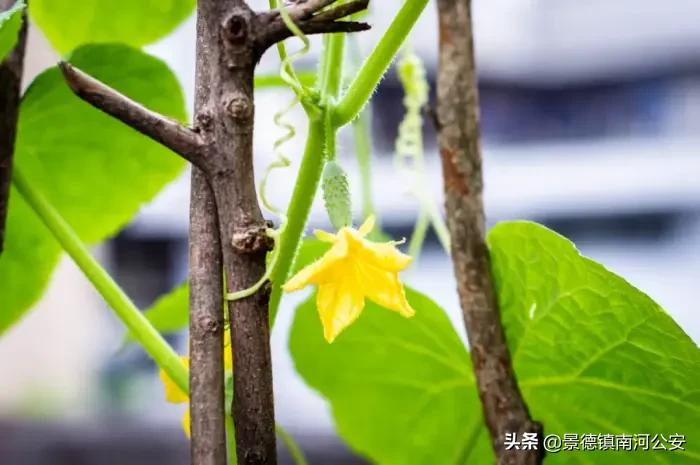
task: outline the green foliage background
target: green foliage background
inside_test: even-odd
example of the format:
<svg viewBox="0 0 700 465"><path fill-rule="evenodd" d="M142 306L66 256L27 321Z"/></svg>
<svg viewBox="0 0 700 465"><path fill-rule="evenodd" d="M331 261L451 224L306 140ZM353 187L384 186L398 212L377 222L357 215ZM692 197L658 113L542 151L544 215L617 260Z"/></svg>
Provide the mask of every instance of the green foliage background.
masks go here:
<svg viewBox="0 0 700 465"><path fill-rule="evenodd" d="M15 45L21 25L22 12L23 12L25 5L23 1L19 1L9 9L3 12L0 12L0 61L4 60L5 58Z"/></svg>
<svg viewBox="0 0 700 465"><path fill-rule="evenodd" d="M22 96L15 153L15 166L47 197L85 242L94 245L115 234L131 220L142 204L150 200L184 168L184 163L165 148L76 98L67 87L57 68L53 67L38 76ZM180 15L159 15L163 2L107 2L101 0L82 0L80 9L72 2L56 0L38 1L31 3L30 14L60 51L66 51L66 45L79 46L67 55L73 64L150 108L180 120L186 120L184 97L176 77L164 63L138 49L122 44L86 44L93 42L120 42L127 31L131 44L142 45L164 36L190 13L194 2L170 2L179 5ZM0 311L0 334L19 320L42 294L61 254L59 247L48 231L13 188L9 203L6 250L0 257L0 295L3 301ZM23 4L19 1L6 22L0 16L0 50L14 46ZM78 29L67 28L62 15L75 10L92 14L95 19ZM114 8L119 4L119 16L104 16L106 3ZM154 8L151 14L143 14L147 4ZM160 29L147 22L156 21ZM112 24L104 28L101 22Z"/></svg>
<svg viewBox="0 0 700 465"><path fill-rule="evenodd" d="M88 43L107 43L118 42L137 47L149 44L165 36L190 15L196 3L194 0L82 0L78 2L62 0L32 0L29 7L31 16L57 50L62 53L67 53L80 45Z"/></svg>

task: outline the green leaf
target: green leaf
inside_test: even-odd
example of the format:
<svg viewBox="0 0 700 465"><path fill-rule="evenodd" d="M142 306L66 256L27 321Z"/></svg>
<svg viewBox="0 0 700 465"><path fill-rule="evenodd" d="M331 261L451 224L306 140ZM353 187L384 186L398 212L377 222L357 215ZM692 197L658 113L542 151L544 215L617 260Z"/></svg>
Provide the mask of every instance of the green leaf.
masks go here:
<svg viewBox="0 0 700 465"><path fill-rule="evenodd" d="M16 44L21 26L22 22L22 14L25 7L25 4L23 0L18 0L13 6L6 11L0 12L0 62L2 62Z"/></svg>
<svg viewBox="0 0 700 465"><path fill-rule="evenodd" d="M15 189L11 188L5 240L5 249L0 258L0 334L20 318L25 311L32 306L41 295L60 256L60 247L37 217Z"/></svg>
<svg viewBox="0 0 700 465"><path fill-rule="evenodd" d="M191 14L195 5L196 0L81 0L77 2L70 0L31 0L29 8L30 16L42 30L53 46L61 53L65 53L81 45L89 43L122 43L138 47L154 42L170 33L185 19Z"/></svg>
<svg viewBox="0 0 700 465"><path fill-rule="evenodd" d="M469 449L483 433L480 427L481 416L468 354L443 311L431 299L407 288L408 300L417 313L411 320L369 302L357 322L347 329L331 345L325 341L313 296L299 307L291 332L290 347L297 369L310 386L318 390L330 400L339 433L353 449L380 464L442 464L465 463Z"/></svg>
<svg viewBox="0 0 700 465"><path fill-rule="evenodd" d="M184 168L184 162L172 152L113 118L95 109L72 94L57 68L52 68L36 78L25 94L21 105L16 154L18 164L28 178L39 185L44 193L85 242L94 243L114 234L127 224L143 203L151 199ZM151 109L180 120L185 120L184 99L178 80L163 62L140 51L121 45L91 45L80 48L71 55L70 63Z"/></svg>
<svg viewBox="0 0 700 465"><path fill-rule="evenodd" d="M685 434L687 451L659 452L564 452L548 455L545 464L700 464L700 447L694 439L700 436L700 352L695 344L654 301L597 263L581 256L569 241L546 228L532 223L503 223L489 233L494 274L507 336L519 382L533 416L544 422L546 434L583 433L640 433ZM494 463L482 418L469 359L442 310L429 299L409 290L407 294L418 314L408 321L369 303L359 320L331 345L325 344L313 299L298 308L290 339L290 348L300 375L330 401L339 432L352 448L377 463L388 465Z"/></svg>
<svg viewBox="0 0 700 465"><path fill-rule="evenodd" d="M157 331L164 334L174 333L184 329L189 325L189 284L185 282L168 293L162 296L150 307L143 313ZM133 340L128 334L126 341Z"/></svg>
<svg viewBox="0 0 700 465"><path fill-rule="evenodd" d="M525 222L499 224L489 234L493 271L508 341L520 385L534 417L540 419L549 433L640 433L685 434L688 439L687 452L582 452L576 455L578 464L636 464L641 462L676 464L700 463L700 443L692 438L700 438L700 350L663 309L646 295L601 265L580 255L570 241L540 225ZM548 464L569 463L573 454L563 453L549 456Z"/></svg>
<svg viewBox="0 0 700 465"><path fill-rule="evenodd" d="M25 94L21 103L15 161L25 176L43 192L85 242L93 244L112 236L130 221L142 204L150 200L182 171L184 164L178 157L151 140L86 104L72 94L63 80L58 69L52 68L37 77ZM50 234L17 192L11 194L7 231L6 250L0 258L0 334L17 321L39 298L46 286L61 251ZM93 45L78 49L71 58L72 63L150 108L178 119L185 119L184 100L177 80L164 63L135 49L119 45Z"/></svg>

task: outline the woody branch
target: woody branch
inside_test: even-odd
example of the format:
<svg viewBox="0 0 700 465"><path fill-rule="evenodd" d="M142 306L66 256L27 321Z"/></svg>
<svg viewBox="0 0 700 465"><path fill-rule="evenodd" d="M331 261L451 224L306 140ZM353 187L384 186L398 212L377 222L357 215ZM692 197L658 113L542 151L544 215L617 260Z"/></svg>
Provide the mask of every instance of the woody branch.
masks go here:
<svg viewBox="0 0 700 465"><path fill-rule="evenodd" d="M482 195L483 184L480 139L477 78L474 57L471 15L471 0L437 0L440 31L439 66L437 84L437 115L448 225L452 236L452 256L464 320L470 345L470 351L485 420L491 435L491 442L499 465L536 465L542 462L541 450L506 451L504 443L506 433L521 435L526 432L535 433L541 438L542 426L531 418L517 383L503 329L491 274L490 259L485 240L485 225Z"/></svg>
<svg viewBox="0 0 700 465"><path fill-rule="evenodd" d="M73 92L82 99L98 109L118 119L127 125L169 148L196 166L204 167L205 145L202 139L196 131L186 127L174 120L148 109L107 85L78 69L66 62L60 62L59 67L63 74L65 80Z"/></svg>
<svg viewBox="0 0 700 465"><path fill-rule="evenodd" d="M6 218L8 210L14 150L20 99L20 92L26 44L27 26L26 11L23 16L17 43L4 60L0 64L0 254L2 254L4 243ZM0 0L0 11L6 11L14 5L14 0Z"/></svg>
<svg viewBox="0 0 700 465"><path fill-rule="evenodd" d="M202 251L217 261L212 245L219 242L226 278L226 287L230 292L248 288L261 277L265 269L265 256L271 244L266 234L267 225L260 210L254 185L252 144L254 111L253 82L255 67L265 50L279 41L291 36L280 11L253 12L243 0L199 0L197 9L196 129L190 129L147 110L114 90L67 65L63 65L64 75L73 90L84 100L170 148L200 168L203 176L193 175L193 205L205 207L203 212L191 212L191 241L202 241L191 245L191 259L201 257ZM269 290L265 287L250 297L229 303L234 371L234 395L232 411L235 423L238 461L241 465L274 465L276 461L272 383L268 319ZM367 0L356 1L333 7L334 0L309 0L286 7L290 17L305 34L351 32L369 29L367 24L340 19L366 8ZM221 390L216 386L205 390L203 383L192 383L193 465L222 465L221 452L207 454L206 446L195 455L195 442L206 431L195 431L196 425L207 425L216 436L210 444L219 451L220 419L198 419L196 415L212 414L221 404ZM192 318L211 318L220 307L208 310L202 307L215 306L221 299L221 288L215 284L221 272L214 266L205 267L200 261L191 263L190 276L202 286L191 286ZM209 353L191 354L192 361L219 372L223 371L219 348L221 344L217 320L209 327L199 324L198 337L207 338L207 344L191 341L191 349L198 347ZM192 365L191 380L198 369ZM210 377L209 383L219 381L219 377ZM216 224L219 230L217 236L212 229ZM193 389L201 384L200 392ZM206 375L199 371L202 381Z"/></svg>

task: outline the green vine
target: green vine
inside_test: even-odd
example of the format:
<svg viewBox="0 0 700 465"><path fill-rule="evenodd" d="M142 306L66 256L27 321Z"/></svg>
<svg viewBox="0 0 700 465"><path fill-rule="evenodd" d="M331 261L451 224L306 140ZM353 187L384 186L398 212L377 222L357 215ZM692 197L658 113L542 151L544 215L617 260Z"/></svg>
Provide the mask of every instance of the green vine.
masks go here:
<svg viewBox="0 0 700 465"><path fill-rule="evenodd" d="M13 173L12 181L17 190L80 269L141 346L160 368L164 370L182 392L189 393L188 370L182 363L178 355L169 345L101 265L93 258L81 240L59 213L43 195L22 173L17 166Z"/></svg>
<svg viewBox="0 0 700 465"><path fill-rule="evenodd" d="M342 99L334 110L333 120L336 127L342 127L356 118L369 100L379 82L388 69L403 43L429 1L427 0L407 0L403 5L387 30L364 63Z"/></svg>
<svg viewBox="0 0 700 465"><path fill-rule="evenodd" d="M419 200L419 213L409 245L409 254L414 257L418 257L428 230L431 224L445 252L449 254L450 248L450 239L448 230L436 204L430 193L424 154L422 109L428 103L429 93L429 87L424 66L420 58L407 48L404 53L398 67L398 74L405 91L404 104L406 111L405 116L399 127L399 134L396 141L396 164L413 179L412 194Z"/></svg>
<svg viewBox="0 0 700 465"><path fill-rule="evenodd" d="M334 34L325 40L318 80L321 91L321 104L317 112L306 111L309 118L309 127L306 147L287 213L288 221L279 238L280 253L270 276L272 290L269 307L271 327L275 321L281 298L281 286L290 274L301 243L311 207L319 186L326 159L324 151L328 152L329 143L335 148L334 140L338 129L352 121L364 107L407 36L427 4L428 0L405 1L396 17L358 73L345 94L340 98L340 85L343 67L344 35Z"/></svg>

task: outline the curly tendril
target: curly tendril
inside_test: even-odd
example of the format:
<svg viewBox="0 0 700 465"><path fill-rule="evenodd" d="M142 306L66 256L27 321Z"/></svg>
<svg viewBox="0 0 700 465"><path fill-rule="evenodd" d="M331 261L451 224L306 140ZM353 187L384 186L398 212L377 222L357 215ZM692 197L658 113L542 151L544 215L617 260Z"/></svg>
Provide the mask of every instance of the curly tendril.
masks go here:
<svg viewBox="0 0 700 465"><path fill-rule="evenodd" d="M273 118L274 124L283 131L282 135L274 141L273 148L275 158L266 168L259 187L259 197L264 208L269 212L280 218L281 229L286 222L285 215L268 200L267 193L267 185L270 175L274 170L287 168L291 165L291 161L281 147L296 136L296 127L287 121L286 117L309 91L302 83L294 70L293 63L310 52L310 42L308 38L297 26L290 17L286 7L286 2L282 3L278 0L270 0L270 7L277 7L284 22L289 29L302 43L302 48L289 56L283 43L277 44L281 60L280 71L280 78L295 92L295 96L289 104L275 114Z"/></svg>
<svg viewBox="0 0 700 465"><path fill-rule="evenodd" d="M279 9L281 17L288 28L302 43L302 49L288 56L284 43L278 43L278 49L281 61L280 70L280 78L294 91L295 96L288 105L274 115L273 120L275 125L283 130L283 134L274 141L273 150L275 158L265 169L259 187L259 198L264 209L280 219L279 229L270 228L265 232L274 242L273 248L269 255L265 274L252 286L243 290L226 294L226 299L234 301L248 297L258 291L269 278L278 261L280 247L279 238L287 223L287 218L285 214L271 203L267 196L267 186L271 173L277 169L283 169L291 166L291 161L281 147L296 136L296 128L286 120L286 116L304 99L310 96L310 90L303 85L294 70L293 63L310 52L310 41L291 19L286 8L286 3L278 0L270 0L270 7Z"/></svg>

